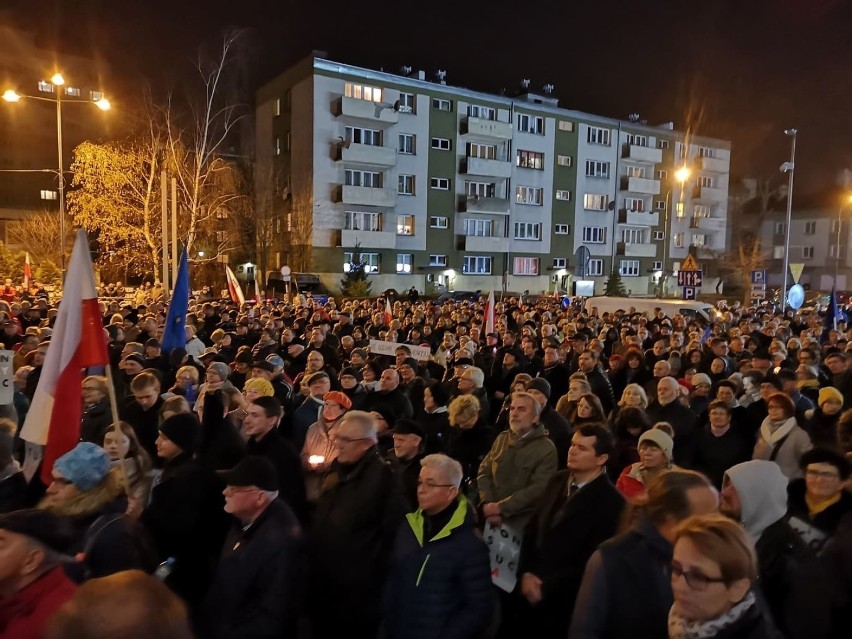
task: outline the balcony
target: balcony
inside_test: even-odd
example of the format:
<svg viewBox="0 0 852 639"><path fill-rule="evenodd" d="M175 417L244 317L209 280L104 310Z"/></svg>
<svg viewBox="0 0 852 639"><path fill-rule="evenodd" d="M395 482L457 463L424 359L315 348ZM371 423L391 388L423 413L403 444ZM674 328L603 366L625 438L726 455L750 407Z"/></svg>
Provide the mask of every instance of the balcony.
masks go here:
<svg viewBox="0 0 852 639"><path fill-rule="evenodd" d="M369 231L349 230L345 229L341 231L341 237L340 246L346 248L351 248L360 243L361 248L366 249L393 249L396 245L396 234L392 232L378 231Z"/></svg>
<svg viewBox="0 0 852 639"><path fill-rule="evenodd" d="M512 137L512 125L509 123L467 116L461 120L460 131L461 135L470 135L480 137L495 138L503 140L510 140Z"/></svg>
<svg viewBox="0 0 852 639"><path fill-rule="evenodd" d="M389 125L398 123L398 114L391 106L383 106L383 104L370 101L343 96L333 103L332 111L335 116L342 116L361 120L369 122L373 124L382 124Z"/></svg>
<svg viewBox="0 0 852 639"><path fill-rule="evenodd" d="M344 185L339 187L336 196L335 201L347 204L354 204L370 206L387 207L391 207L395 206L397 193L395 189L351 186Z"/></svg>
<svg viewBox="0 0 852 639"><path fill-rule="evenodd" d="M340 145L336 148L335 159L342 162L385 167L391 167L396 164L397 152L394 148L353 143L348 146Z"/></svg>
<svg viewBox="0 0 852 639"><path fill-rule="evenodd" d="M461 196L459 202L459 211L464 212L486 214L509 215L510 211L510 203L508 199L489 197L473 197Z"/></svg>
<svg viewBox="0 0 852 639"><path fill-rule="evenodd" d="M507 178L511 177L512 167L511 162L471 157L466 157L461 159L460 168L460 173L470 175Z"/></svg>
<svg viewBox="0 0 852 639"><path fill-rule="evenodd" d="M716 158L706 157L701 157L701 170L704 171L718 173L729 173L729 165L727 161Z"/></svg>
<svg viewBox="0 0 852 639"><path fill-rule="evenodd" d="M694 197L701 200L713 202L724 202L727 197L726 191L722 189L712 187L698 186L694 191Z"/></svg>
<svg viewBox="0 0 852 639"><path fill-rule="evenodd" d="M659 212L635 211L629 211L625 209L619 210L618 223L623 224L643 226L659 226Z"/></svg>
<svg viewBox="0 0 852 639"><path fill-rule="evenodd" d="M640 244L619 242L617 245L617 254L621 256L630 257L644 257L648 258L657 256L657 244Z"/></svg>
<svg viewBox="0 0 852 639"><path fill-rule="evenodd" d="M493 253L500 252L504 253L509 251L509 238L501 237L490 237L469 235L467 236L457 236L457 250L469 252L482 252Z"/></svg>
<svg viewBox="0 0 852 639"><path fill-rule="evenodd" d="M656 164L662 162L662 150L656 148L625 144L624 143L622 158L639 162Z"/></svg>
<svg viewBox="0 0 852 639"><path fill-rule="evenodd" d="M632 177L623 177L621 184L621 190L633 193L651 195L658 195L660 192L660 180Z"/></svg>
<svg viewBox="0 0 852 639"><path fill-rule="evenodd" d="M723 231L726 227L727 220L722 218L696 217L698 218L692 218L690 225L691 228L699 229L707 231Z"/></svg>

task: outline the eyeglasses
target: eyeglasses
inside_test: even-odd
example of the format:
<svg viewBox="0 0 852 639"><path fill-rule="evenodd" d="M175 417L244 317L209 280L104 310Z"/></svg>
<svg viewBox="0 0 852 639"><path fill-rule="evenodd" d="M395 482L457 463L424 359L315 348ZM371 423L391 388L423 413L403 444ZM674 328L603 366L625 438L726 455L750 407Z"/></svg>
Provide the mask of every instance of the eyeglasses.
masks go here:
<svg viewBox="0 0 852 639"><path fill-rule="evenodd" d="M671 567L671 573L674 580L682 576L684 577L688 586L692 589L698 591L704 591L712 583L727 583L726 579L722 577L713 578L706 575L699 571L685 570L681 563L672 560Z"/></svg>
<svg viewBox="0 0 852 639"><path fill-rule="evenodd" d="M426 489L430 490L435 488L444 487L455 487L455 484L437 484L429 482L423 482L418 480L417 485Z"/></svg>
<svg viewBox="0 0 852 639"><path fill-rule="evenodd" d="M828 471L821 471L813 469L806 469L805 474L810 477L817 479L838 479L840 475L836 472Z"/></svg>

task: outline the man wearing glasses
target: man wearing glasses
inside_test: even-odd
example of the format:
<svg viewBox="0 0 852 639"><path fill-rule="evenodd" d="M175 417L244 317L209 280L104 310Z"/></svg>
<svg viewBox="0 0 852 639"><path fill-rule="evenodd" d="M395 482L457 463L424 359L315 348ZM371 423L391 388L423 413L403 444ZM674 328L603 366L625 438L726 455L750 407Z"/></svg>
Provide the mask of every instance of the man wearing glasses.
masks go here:
<svg viewBox="0 0 852 639"><path fill-rule="evenodd" d="M293 605L295 584L301 573L299 557L302 546L302 531L295 516L287 504L278 498L279 483L275 467L267 459L257 456L248 456L232 469L218 473L226 485L224 510L236 519L226 538L216 573L205 603L205 617L211 637L254 636L288 636L294 633L295 612Z"/></svg>
<svg viewBox="0 0 852 639"><path fill-rule="evenodd" d="M481 635L491 620L493 600L488 549L476 532L472 506L458 491L464 471L459 463L443 454L433 454L422 459L417 489L418 510L407 515L398 532L392 557L393 567L386 591L388 595L385 602L385 629L387 639L419 637L437 637L447 634L460 637L476 637Z"/></svg>
<svg viewBox="0 0 852 639"><path fill-rule="evenodd" d="M400 487L389 465L382 460L377 449L377 430L374 416L362 411L349 411L341 422L334 436L337 457L332 463L322 485L308 542L309 558L312 578L309 589L308 604L315 639L338 638L342 636L371 637L377 635L380 619L380 597L387 573L388 561L393 539L405 511Z"/></svg>

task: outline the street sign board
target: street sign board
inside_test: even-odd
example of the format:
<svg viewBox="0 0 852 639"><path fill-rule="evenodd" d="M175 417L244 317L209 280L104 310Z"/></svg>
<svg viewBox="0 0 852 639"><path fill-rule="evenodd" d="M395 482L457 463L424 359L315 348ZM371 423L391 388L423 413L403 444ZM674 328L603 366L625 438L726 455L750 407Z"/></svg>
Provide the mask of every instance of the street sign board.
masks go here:
<svg viewBox="0 0 852 639"><path fill-rule="evenodd" d="M683 290L683 300L696 300L696 289L693 287L683 287L682 292Z"/></svg>
<svg viewBox="0 0 852 639"><path fill-rule="evenodd" d="M700 270L700 267L692 254L689 254L680 266L680 271L696 271Z"/></svg>
<svg viewBox="0 0 852 639"><path fill-rule="evenodd" d="M702 286L703 276L703 270L685 270L681 269L678 273L678 285L682 287L694 287L699 288Z"/></svg>
<svg viewBox="0 0 852 639"><path fill-rule="evenodd" d="M766 281L766 270L752 270L751 273L751 283L755 285L765 285Z"/></svg>
<svg viewBox="0 0 852 639"><path fill-rule="evenodd" d="M802 274L804 267L804 263L790 263L789 267L793 278L794 284L798 284Z"/></svg>

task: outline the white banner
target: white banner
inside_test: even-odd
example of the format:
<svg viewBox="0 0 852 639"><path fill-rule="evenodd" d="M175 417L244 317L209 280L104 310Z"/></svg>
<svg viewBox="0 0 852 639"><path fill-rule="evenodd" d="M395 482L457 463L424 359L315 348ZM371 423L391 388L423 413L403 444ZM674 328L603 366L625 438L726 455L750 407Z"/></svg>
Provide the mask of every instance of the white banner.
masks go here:
<svg viewBox="0 0 852 639"><path fill-rule="evenodd" d="M407 344L400 344L398 343L371 339L369 343L369 349L371 354L395 356L396 350L399 346L406 346L411 352L413 358L419 361L428 361L432 353L429 348Z"/></svg>
<svg viewBox="0 0 852 639"><path fill-rule="evenodd" d="M484 539L489 548L492 583L506 592L511 593L516 587L518 563L522 540L522 535L504 523L499 526L487 524L484 531Z"/></svg>
<svg viewBox="0 0 852 639"><path fill-rule="evenodd" d="M14 351L8 350L2 350L0 353L0 404L5 405L13 403L14 385L13 374L14 376L13 363Z"/></svg>

